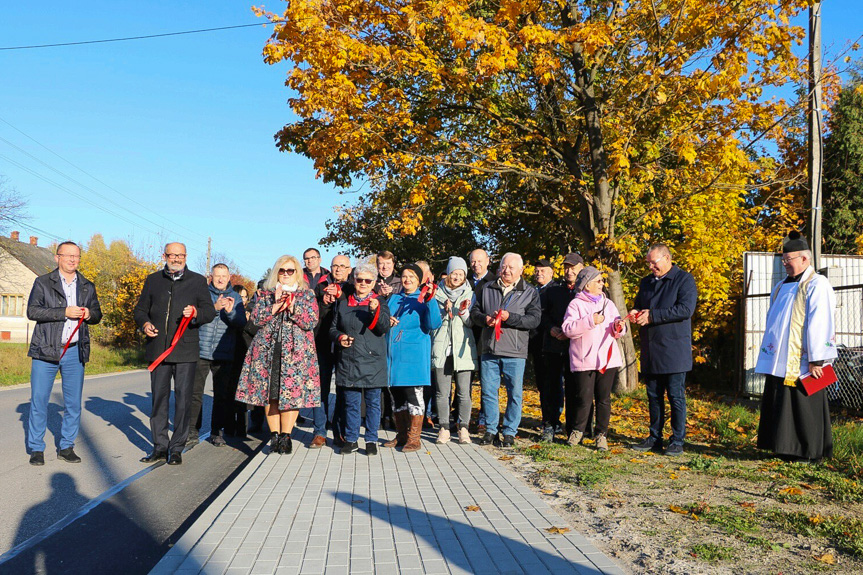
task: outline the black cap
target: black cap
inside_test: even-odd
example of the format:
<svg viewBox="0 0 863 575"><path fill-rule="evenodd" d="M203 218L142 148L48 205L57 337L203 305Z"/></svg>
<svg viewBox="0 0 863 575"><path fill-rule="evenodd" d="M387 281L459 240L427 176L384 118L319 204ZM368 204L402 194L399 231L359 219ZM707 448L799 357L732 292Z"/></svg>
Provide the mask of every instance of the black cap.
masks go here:
<svg viewBox="0 0 863 575"><path fill-rule="evenodd" d="M422 283L424 276L423 270L417 264L413 263L409 263L404 265L401 271L402 273L406 270L412 271L417 277L419 282Z"/></svg>
<svg viewBox="0 0 863 575"><path fill-rule="evenodd" d="M782 253L805 251L809 250L810 248L806 239L801 233L793 229L783 241L783 246Z"/></svg>
<svg viewBox="0 0 863 575"><path fill-rule="evenodd" d="M565 256L563 264L568 265L575 265L584 264L584 260L580 254L572 252Z"/></svg>
<svg viewBox="0 0 863 575"><path fill-rule="evenodd" d="M552 263L546 258L542 258L538 259L534 266L535 268L542 267L553 267Z"/></svg>

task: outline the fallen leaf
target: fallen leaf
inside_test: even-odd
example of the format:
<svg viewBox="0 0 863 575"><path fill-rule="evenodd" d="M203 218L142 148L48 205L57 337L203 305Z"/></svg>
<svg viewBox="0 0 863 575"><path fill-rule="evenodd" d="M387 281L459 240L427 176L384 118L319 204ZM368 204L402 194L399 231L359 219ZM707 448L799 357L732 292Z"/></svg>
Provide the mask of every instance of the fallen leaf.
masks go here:
<svg viewBox="0 0 863 575"><path fill-rule="evenodd" d="M786 495L794 495L798 496L803 494L803 491L798 488L790 486L779 490L779 494Z"/></svg>
<svg viewBox="0 0 863 575"><path fill-rule="evenodd" d="M739 503L740 506L746 508L753 508L757 505L753 502L748 502L744 501Z"/></svg>
<svg viewBox="0 0 863 575"><path fill-rule="evenodd" d="M816 525L822 523L826 519L819 514L817 514L813 516L810 516L808 520L811 524Z"/></svg>
<svg viewBox="0 0 863 575"><path fill-rule="evenodd" d="M551 489L546 489L542 491L543 493L548 495L556 493L555 490Z"/></svg>
<svg viewBox="0 0 863 575"><path fill-rule="evenodd" d="M570 531L571 530L567 527L558 527L555 526L547 528L546 529L547 532L553 534L564 534Z"/></svg>
<svg viewBox="0 0 863 575"><path fill-rule="evenodd" d="M632 463L645 463L645 460L634 458L630 459L629 461Z"/></svg>
<svg viewBox="0 0 863 575"><path fill-rule="evenodd" d="M481 508L477 505L470 505L465 507L466 512L467 511L476 512L481 511Z"/></svg>
<svg viewBox="0 0 863 575"><path fill-rule="evenodd" d="M815 560L824 563L828 565L835 565L836 563L834 556L830 553L826 553L822 555L813 557Z"/></svg>
<svg viewBox="0 0 863 575"><path fill-rule="evenodd" d="M806 483L800 483L800 486L806 489L811 490L825 490L826 488L822 486L813 485Z"/></svg>
<svg viewBox="0 0 863 575"><path fill-rule="evenodd" d="M674 473L670 473L670 474L669 478L673 480L677 479L679 477Z"/></svg>
<svg viewBox="0 0 863 575"><path fill-rule="evenodd" d="M689 511L678 506L673 505L669 505L669 509L673 512L684 515L689 515Z"/></svg>
<svg viewBox="0 0 863 575"><path fill-rule="evenodd" d="M542 446L538 444L533 444L529 446L526 448L532 450L537 450L542 448Z"/></svg>
<svg viewBox="0 0 863 575"><path fill-rule="evenodd" d="M680 466L679 465L678 470L683 471L689 470L690 468L686 466Z"/></svg>
<svg viewBox="0 0 863 575"><path fill-rule="evenodd" d="M501 461L509 461L515 458L511 455L505 455L498 458Z"/></svg>
<svg viewBox="0 0 863 575"><path fill-rule="evenodd" d="M615 455L623 453L623 449L618 448L614 448L610 450L611 455L612 454L616 454Z"/></svg>

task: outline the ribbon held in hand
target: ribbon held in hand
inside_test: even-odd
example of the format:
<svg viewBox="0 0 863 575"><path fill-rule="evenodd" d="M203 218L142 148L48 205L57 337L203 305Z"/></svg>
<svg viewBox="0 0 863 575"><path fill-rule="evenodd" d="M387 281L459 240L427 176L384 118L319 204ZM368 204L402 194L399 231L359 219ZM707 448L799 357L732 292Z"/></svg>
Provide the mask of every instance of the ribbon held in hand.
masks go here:
<svg viewBox="0 0 863 575"><path fill-rule="evenodd" d="M281 313L285 311L290 308L296 298L296 292L286 292L282 297L280 301L282 305L276 313Z"/></svg>
<svg viewBox="0 0 863 575"><path fill-rule="evenodd" d="M425 303L430 301L433 299L437 289L437 285L432 282L427 282L422 288L418 297L418 301L421 303Z"/></svg>
<svg viewBox="0 0 863 575"><path fill-rule="evenodd" d="M372 293L366 300L360 301L355 298L353 294L348 297L348 307L369 306L372 299L377 300L377 294ZM372 320L368 327L368 328L373 330L379 320L381 309L380 301L377 306Z"/></svg>
<svg viewBox="0 0 863 575"><path fill-rule="evenodd" d="M502 334L502 321L501 317L502 315L503 309L499 309L496 313L494 319L494 329L495 341L499 341Z"/></svg>
<svg viewBox="0 0 863 575"><path fill-rule="evenodd" d="M76 326L73 330L68 339L61 353L60 360L63 358L72 341L72 339L76 333L77 333L84 321L84 316L82 315L79 320Z"/></svg>
<svg viewBox="0 0 863 575"><path fill-rule="evenodd" d="M171 354L193 318L197 314L193 314L188 317L184 316L181 321L176 333L169 348L164 351L148 368L149 373L153 371Z"/></svg>

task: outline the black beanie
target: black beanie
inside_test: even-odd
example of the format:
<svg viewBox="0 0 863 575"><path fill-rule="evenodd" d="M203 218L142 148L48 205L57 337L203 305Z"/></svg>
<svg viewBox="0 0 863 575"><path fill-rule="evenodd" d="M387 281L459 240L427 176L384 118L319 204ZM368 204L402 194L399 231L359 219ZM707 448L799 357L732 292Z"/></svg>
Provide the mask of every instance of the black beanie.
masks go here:
<svg viewBox="0 0 863 575"><path fill-rule="evenodd" d="M784 240L783 245L782 253L806 251L810 249L806 239L801 233L793 229Z"/></svg>
<svg viewBox="0 0 863 575"><path fill-rule="evenodd" d="M409 263L404 265L401 271L402 274L405 270L409 270L416 274L419 283L422 283L424 276L423 270L417 264L413 263Z"/></svg>

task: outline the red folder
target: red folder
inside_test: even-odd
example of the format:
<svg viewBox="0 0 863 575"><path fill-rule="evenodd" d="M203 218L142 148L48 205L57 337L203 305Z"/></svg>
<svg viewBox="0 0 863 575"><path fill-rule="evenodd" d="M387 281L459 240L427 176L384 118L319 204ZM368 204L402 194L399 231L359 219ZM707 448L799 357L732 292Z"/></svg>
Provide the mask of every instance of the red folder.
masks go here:
<svg viewBox="0 0 863 575"><path fill-rule="evenodd" d="M823 366L823 372L821 378L817 379L813 377L811 373L802 374L800 378L800 382L806 395L811 396L817 392L834 383L838 380L832 365L827 365Z"/></svg>

